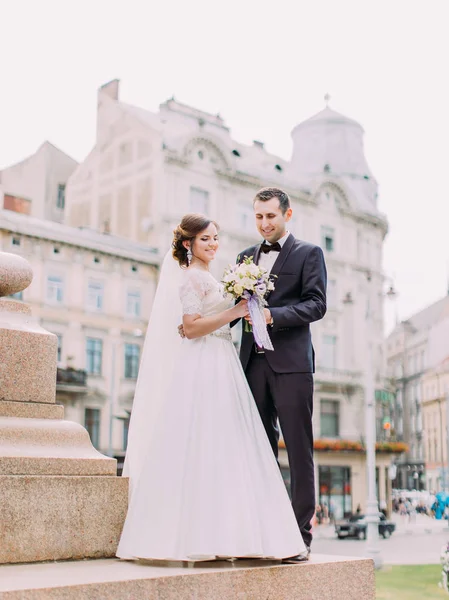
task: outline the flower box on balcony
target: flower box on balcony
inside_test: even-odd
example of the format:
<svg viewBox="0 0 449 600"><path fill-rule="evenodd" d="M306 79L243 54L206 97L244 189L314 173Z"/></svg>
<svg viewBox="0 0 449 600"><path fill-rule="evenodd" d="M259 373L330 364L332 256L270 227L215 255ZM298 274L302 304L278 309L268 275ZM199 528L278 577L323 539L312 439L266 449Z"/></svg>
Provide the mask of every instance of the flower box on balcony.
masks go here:
<svg viewBox="0 0 449 600"><path fill-rule="evenodd" d="M316 439L314 442L314 450L324 452L365 452L366 450L362 442L358 441L339 439ZM402 442L376 442L376 452L383 453L402 453L408 451L408 445ZM284 440L280 440L279 445L280 448L285 448L285 444Z"/></svg>

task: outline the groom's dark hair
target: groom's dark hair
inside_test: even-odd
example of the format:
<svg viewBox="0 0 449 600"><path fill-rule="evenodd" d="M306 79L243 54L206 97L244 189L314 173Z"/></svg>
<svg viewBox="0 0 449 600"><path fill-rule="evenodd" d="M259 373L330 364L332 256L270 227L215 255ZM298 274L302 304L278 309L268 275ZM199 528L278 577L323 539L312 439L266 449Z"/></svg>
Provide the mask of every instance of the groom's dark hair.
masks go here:
<svg viewBox="0 0 449 600"><path fill-rule="evenodd" d="M258 191L254 199L253 204L258 200L263 202L271 200L273 198L278 198L279 202L280 208L283 214L291 207L290 199L287 193L278 188L265 187Z"/></svg>

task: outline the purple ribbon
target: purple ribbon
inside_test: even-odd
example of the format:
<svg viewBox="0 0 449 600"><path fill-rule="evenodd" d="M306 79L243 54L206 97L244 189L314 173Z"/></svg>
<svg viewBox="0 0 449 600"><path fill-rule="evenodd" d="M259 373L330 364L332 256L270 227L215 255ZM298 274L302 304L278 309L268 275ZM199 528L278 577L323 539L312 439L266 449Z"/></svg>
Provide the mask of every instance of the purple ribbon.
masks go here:
<svg viewBox="0 0 449 600"><path fill-rule="evenodd" d="M263 305L256 295L250 295L248 299L248 306L250 317L251 317L253 333L255 341L258 347L267 350L274 350L267 328Z"/></svg>

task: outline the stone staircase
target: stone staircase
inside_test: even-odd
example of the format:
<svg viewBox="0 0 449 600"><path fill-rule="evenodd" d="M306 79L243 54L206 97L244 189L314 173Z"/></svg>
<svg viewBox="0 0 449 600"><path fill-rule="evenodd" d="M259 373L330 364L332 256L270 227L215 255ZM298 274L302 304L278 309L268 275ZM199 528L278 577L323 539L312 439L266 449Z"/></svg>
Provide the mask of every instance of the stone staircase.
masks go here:
<svg viewBox="0 0 449 600"><path fill-rule="evenodd" d="M113 559L22 565L0 566L0 600L212 600L375 600L374 566L372 560L312 555L310 562L297 565L282 565L268 561L245 560L202 563L194 567L190 564L183 567L180 563L165 564L121 561Z"/></svg>

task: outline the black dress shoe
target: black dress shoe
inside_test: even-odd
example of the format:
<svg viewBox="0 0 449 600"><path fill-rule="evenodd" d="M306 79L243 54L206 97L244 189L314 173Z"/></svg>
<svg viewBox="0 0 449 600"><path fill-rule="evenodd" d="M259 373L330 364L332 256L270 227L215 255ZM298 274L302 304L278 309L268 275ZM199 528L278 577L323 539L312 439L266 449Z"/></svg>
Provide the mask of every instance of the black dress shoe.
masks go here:
<svg viewBox="0 0 449 600"><path fill-rule="evenodd" d="M309 546L306 546L306 550L303 552L295 556L289 557L282 560L283 565L284 564L296 564L304 562L308 562L311 550Z"/></svg>

